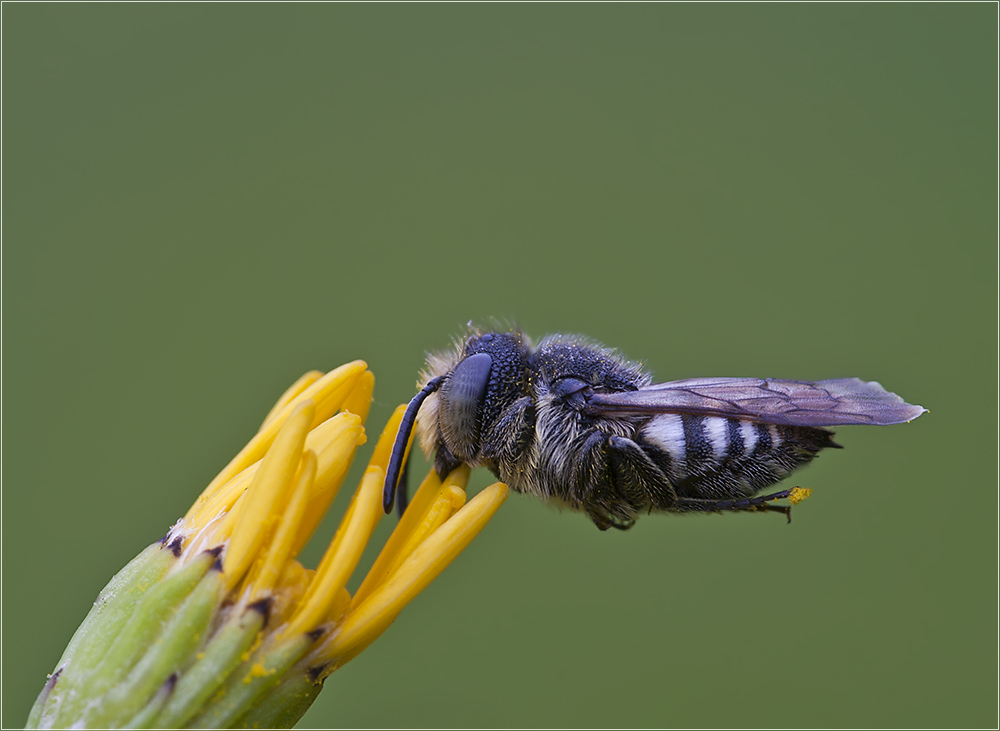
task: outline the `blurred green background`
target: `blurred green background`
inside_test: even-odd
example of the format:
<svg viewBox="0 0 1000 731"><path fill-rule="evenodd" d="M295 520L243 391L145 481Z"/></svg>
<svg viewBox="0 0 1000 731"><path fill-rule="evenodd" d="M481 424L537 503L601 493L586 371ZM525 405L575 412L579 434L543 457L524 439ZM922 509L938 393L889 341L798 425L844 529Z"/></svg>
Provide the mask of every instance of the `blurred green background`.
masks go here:
<svg viewBox="0 0 1000 731"><path fill-rule="evenodd" d="M3 10L3 424L3 726L19 726L71 634L110 575L167 528L247 439L280 392L302 372L364 357L378 378L369 429L377 432L393 407L411 396L425 350L443 347L471 320L512 318L535 337L553 331L581 332L645 361L660 380L728 374L813 379L854 375L879 381L933 412L908 426L839 431L843 452L828 453L790 481L816 490L787 527L778 515L653 516L626 533L599 533L587 519L515 494L472 546L364 654L333 676L302 726L988 727L997 725L996 5L769 5L4 5ZM329 538L344 500L319 532Z"/></svg>

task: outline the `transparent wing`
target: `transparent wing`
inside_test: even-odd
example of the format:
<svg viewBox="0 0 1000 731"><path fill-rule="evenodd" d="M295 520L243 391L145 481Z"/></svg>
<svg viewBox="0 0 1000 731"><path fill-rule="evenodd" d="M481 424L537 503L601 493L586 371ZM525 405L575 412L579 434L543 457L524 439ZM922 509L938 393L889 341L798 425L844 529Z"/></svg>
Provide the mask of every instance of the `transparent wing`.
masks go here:
<svg viewBox="0 0 1000 731"><path fill-rule="evenodd" d="M924 413L925 409L907 403L897 395L887 391L878 382L867 382L854 378L807 382L769 379L733 378L706 378L685 380L656 384L633 391L595 394L589 399L586 409L590 414L646 414L671 413L719 416L746 419L761 423L800 426L828 426L858 424L886 425L909 421Z"/></svg>

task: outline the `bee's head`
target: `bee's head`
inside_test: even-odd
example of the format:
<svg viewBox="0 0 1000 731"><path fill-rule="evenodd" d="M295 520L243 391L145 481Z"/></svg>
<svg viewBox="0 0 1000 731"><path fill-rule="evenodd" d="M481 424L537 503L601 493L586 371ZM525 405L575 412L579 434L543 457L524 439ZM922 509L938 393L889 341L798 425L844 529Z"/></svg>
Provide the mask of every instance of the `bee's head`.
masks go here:
<svg viewBox="0 0 1000 731"><path fill-rule="evenodd" d="M484 431L507 406L527 391L527 351L523 336L519 333L474 333L465 340L461 357L450 370L437 396L437 427L439 438L458 461L474 463L480 449L480 440Z"/></svg>
<svg viewBox="0 0 1000 731"><path fill-rule="evenodd" d="M383 498L385 510L391 510L408 439L415 424L423 452L429 457L435 456L435 466L442 477L463 462L473 466L480 466L481 439L507 407L529 392L531 379L528 369L529 344L518 330L507 332L473 330L450 352L429 354L420 392L411 400L403 416L387 470Z"/></svg>

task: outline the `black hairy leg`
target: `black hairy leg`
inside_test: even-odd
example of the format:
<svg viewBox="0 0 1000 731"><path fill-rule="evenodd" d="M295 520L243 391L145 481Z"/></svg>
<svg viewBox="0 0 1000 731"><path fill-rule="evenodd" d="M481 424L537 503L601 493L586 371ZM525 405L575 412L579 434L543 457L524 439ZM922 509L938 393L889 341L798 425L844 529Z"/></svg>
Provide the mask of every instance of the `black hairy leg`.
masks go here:
<svg viewBox="0 0 1000 731"><path fill-rule="evenodd" d="M785 515L788 523L791 523L791 506L780 506L767 504L776 500L787 498L792 494L794 488L766 495L739 499L718 500L691 498L679 498L670 510L678 512L733 512L746 511L779 512Z"/></svg>
<svg viewBox="0 0 1000 731"><path fill-rule="evenodd" d="M672 488L664 475L637 443L630 439L617 436L595 435L588 439L589 449L602 455L599 463L603 468L603 474L597 485L593 485L583 504L585 511L599 529L606 530L611 527L626 531L634 525L636 514L651 507L651 495L669 496L671 503L676 499Z"/></svg>
<svg viewBox="0 0 1000 731"><path fill-rule="evenodd" d="M611 435L607 440L609 459L609 473L617 488L617 492L626 500L636 513L650 508L650 506L671 505L677 500L677 495L663 472L652 460L643 448L632 439Z"/></svg>
<svg viewBox="0 0 1000 731"><path fill-rule="evenodd" d="M611 515L602 507L592 503L584 504L583 508L586 513L599 530L604 531L613 528L623 531L629 530L635 523L635 518L624 520L615 517Z"/></svg>
<svg viewBox="0 0 1000 731"><path fill-rule="evenodd" d="M480 454L483 459L492 464L504 463L513 464L519 460L528 448L534 435L535 419L535 408L531 397L522 397L503 410L497 420L483 437Z"/></svg>

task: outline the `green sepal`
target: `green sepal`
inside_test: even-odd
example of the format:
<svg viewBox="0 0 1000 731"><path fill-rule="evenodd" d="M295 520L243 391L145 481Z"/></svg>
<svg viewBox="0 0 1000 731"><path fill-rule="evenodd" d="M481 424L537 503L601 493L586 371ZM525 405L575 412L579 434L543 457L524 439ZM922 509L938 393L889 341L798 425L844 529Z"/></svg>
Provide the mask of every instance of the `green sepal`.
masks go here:
<svg viewBox="0 0 1000 731"><path fill-rule="evenodd" d="M147 646L145 652L123 680L108 691L100 703L89 707L83 718L84 725L91 728L118 726L122 721L138 714L169 678L190 665L199 647L205 643L209 625L222 598L223 584L221 570L210 570L183 602L159 636Z"/></svg>
<svg viewBox="0 0 1000 731"><path fill-rule="evenodd" d="M308 650L315 641L315 634L302 634L290 639L267 643L251 655L250 659L239 666L226 680L209 706L185 724L192 728L229 728L254 705L259 698L282 679L286 673Z"/></svg>
<svg viewBox="0 0 1000 731"><path fill-rule="evenodd" d="M254 605L242 611L237 619L225 622L215 633L209 643L199 655L196 661L180 678L172 696L155 720L155 726L162 728L178 728L184 726L218 690L238 665L264 624L266 616L264 606Z"/></svg>
<svg viewBox="0 0 1000 731"><path fill-rule="evenodd" d="M173 546L159 541L150 545L115 574L98 596L91 610L71 639L56 667L60 668L72 661L78 666L90 667L96 663L118 635L122 619L130 616L146 591L162 578L178 560Z"/></svg>
<svg viewBox="0 0 1000 731"><path fill-rule="evenodd" d="M296 667L291 672L291 676L280 682L264 694L246 714L239 718L233 726L237 728L292 728L311 706L323 686L323 680L314 680L308 672L303 671Z"/></svg>
<svg viewBox="0 0 1000 731"><path fill-rule="evenodd" d="M145 549L124 567L116 573L98 596L91 610L74 634L29 715L26 728L36 728L57 685L66 682L62 675L68 664L73 664L74 674L81 668L91 668L97 664L120 633L122 625L133 612L147 590L157 582L177 561L173 546L159 540ZM57 695L63 696L61 686Z"/></svg>
<svg viewBox="0 0 1000 731"><path fill-rule="evenodd" d="M177 674L172 674L160 687L146 705L134 716L121 725L122 728L135 729L158 728L153 722L165 704L172 697L177 679Z"/></svg>
<svg viewBox="0 0 1000 731"><path fill-rule="evenodd" d="M118 635L94 667L81 662L80 653L63 671L58 682L46 701L40 721L40 727L70 726L79 722L86 708L120 682L153 644L186 598L217 559L213 552L205 552L191 560L188 565L167 576L146 591L129 618L121 617L122 621L117 627L106 627L107 631L115 630Z"/></svg>
<svg viewBox="0 0 1000 731"><path fill-rule="evenodd" d="M25 726L26 729L34 729L38 727L38 723L42 715L42 711L53 689L58 681L61 674L61 670L57 670L53 673L48 675L45 685L34 703Z"/></svg>

